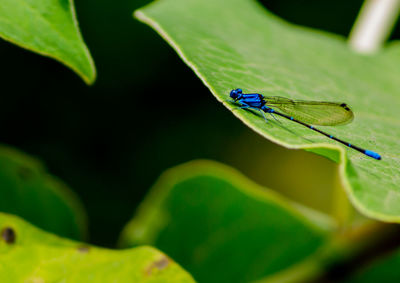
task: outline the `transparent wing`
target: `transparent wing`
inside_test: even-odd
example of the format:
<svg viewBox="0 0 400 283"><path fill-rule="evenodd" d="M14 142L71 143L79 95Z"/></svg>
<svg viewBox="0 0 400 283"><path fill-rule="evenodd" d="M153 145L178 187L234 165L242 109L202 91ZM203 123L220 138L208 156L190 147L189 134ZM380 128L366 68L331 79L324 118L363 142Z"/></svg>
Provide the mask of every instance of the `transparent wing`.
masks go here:
<svg viewBox="0 0 400 283"><path fill-rule="evenodd" d="M347 124L353 120L354 115L351 109L344 103L311 101L293 100L282 97L273 96L271 97L265 97L266 105L272 108L276 108L298 120L314 125L330 126Z"/></svg>

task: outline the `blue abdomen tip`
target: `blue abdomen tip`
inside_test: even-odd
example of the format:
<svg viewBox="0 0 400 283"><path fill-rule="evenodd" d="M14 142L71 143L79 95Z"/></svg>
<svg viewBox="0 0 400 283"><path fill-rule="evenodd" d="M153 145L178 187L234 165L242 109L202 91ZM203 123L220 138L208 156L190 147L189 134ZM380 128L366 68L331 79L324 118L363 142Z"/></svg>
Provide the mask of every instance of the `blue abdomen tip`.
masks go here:
<svg viewBox="0 0 400 283"><path fill-rule="evenodd" d="M365 154L369 156L378 160L381 160L381 156L377 153L369 150L365 150Z"/></svg>

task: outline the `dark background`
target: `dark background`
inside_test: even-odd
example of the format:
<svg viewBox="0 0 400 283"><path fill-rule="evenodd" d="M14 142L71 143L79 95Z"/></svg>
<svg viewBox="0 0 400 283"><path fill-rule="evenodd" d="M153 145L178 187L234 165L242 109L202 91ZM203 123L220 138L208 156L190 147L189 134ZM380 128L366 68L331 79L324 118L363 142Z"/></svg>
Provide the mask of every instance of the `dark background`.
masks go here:
<svg viewBox="0 0 400 283"><path fill-rule="evenodd" d="M295 181L298 187L305 186L311 177L318 187L332 178L333 164L325 159L302 151L289 151L268 142L251 131L222 106L169 46L150 28L132 18L132 11L151 1L137 0L108 1L104 0L86 0L75 3L81 31L94 59L99 74L94 86L88 87L70 70L57 62L24 50L4 41L0 41L2 92L0 99L1 142L19 148L43 161L51 173L63 180L77 193L86 208L89 219L90 242L105 246L113 246L122 228L132 216L135 209L153 183L164 170L187 161L199 158L214 159L234 166L259 183L282 190L291 186L290 179L300 174L304 179ZM347 36L363 1L333 0L326 1L270 0L262 2L267 8L281 17L294 23L308 26ZM314 169L322 165L327 170L318 177L313 176ZM272 174L269 166L272 166L282 174ZM391 38L399 38L400 32L398 28ZM292 164L289 171L285 166L288 162ZM154 99L157 103L148 104ZM282 176L289 177L282 181Z"/></svg>

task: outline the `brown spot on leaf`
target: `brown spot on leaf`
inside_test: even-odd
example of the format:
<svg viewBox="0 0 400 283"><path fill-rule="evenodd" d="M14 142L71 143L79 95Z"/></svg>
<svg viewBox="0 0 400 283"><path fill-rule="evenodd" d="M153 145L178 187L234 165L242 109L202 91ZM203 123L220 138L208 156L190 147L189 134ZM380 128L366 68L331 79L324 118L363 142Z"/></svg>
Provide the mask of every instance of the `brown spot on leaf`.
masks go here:
<svg viewBox="0 0 400 283"><path fill-rule="evenodd" d="M16 234L14 229L10 227L6 227L2 229L1 236L4 241L9 244L13 244L15 242L16 238Z"/></svg>
<svg viewBox="0 0 400 283"><path fill-rule="evenodd" d="M88 246L80 246L76 249L80 252L83 253L88 253L90 249L90 247Z"/></svg>
<svg viewBox="0 0 400 283"><path fill-rule="evenodd" d="M156 261L152 262L148 267L146 270L146 274L148 275L152 275L154 271L158 270L162 270L166 268L169 264L170 263L170 259L168 257L164 256L161 257L161 258Z"/></svg>
<svg viewBox="0 0 400 283"><path fill-rule="evenodd" d="M168 266L169 262L169 259L165 256L164 255L161 259L155 262L154 263L155 266L160 270L161 270Z"/></svg>

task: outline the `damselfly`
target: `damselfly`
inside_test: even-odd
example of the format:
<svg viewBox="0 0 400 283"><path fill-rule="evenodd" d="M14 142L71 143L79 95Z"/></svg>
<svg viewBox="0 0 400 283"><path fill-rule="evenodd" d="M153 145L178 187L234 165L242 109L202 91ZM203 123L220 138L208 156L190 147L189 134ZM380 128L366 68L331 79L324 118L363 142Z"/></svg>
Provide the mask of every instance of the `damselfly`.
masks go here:
<svg viewBox="0 0 400 283"><path fill-rule="evenodd" d="M330 126L342 125L351 122L354 117L352 110L344 103L311 101L293 100L282 97L275 96L267 97L257 93L248 94L244 94L241 89L235 89L230 92L230 97L243 108L253 109L259 111L267 122L264 112L265 113L275 114L300 124L343 144L375 159L380 160L381 156L377 153L373 151L364 149L337 138L314 127L313 125ZM276 108L288 114L281 113L272 108Z"/></svg>

